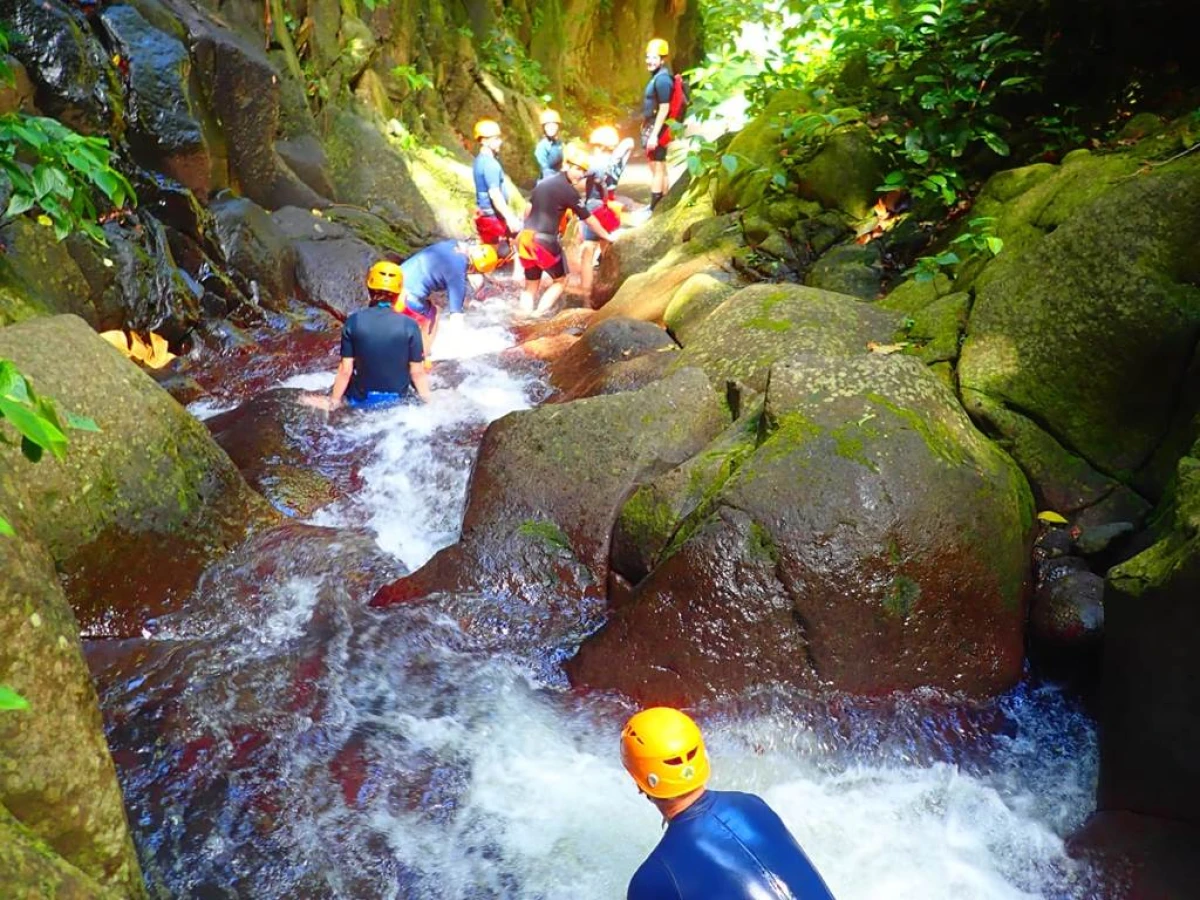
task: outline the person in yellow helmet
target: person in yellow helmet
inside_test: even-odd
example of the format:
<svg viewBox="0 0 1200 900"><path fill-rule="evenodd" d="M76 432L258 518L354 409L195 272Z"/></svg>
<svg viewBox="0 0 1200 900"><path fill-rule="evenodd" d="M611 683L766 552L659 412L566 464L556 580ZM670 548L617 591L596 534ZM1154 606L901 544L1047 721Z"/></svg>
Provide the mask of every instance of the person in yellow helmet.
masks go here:
<svg viewBox="0 0 1200 900"><path fill-rule="evenodd" d="M669 51L668 43L662 39L656 38L649 41L646 48L645 63L650 76L644 91L642 145L648 159L651 173L651 210L655 207L668 189L667 152L667 142L662 140L668 117L674 84L673 76L667 62Z"/></svg>
<svg viewBox="0 0 1200 900"><path fill-rule="evenodd" d="M563 147L560 137L561 115L553 109L547 109L540 115L540 122L543 132L543 136L536 146L534 152L540 173L539 181L558 174L562 171L563 157Z"/></svg>
<svg viewBox="0 0 1200 900"><path fill-rule="evenodd" d="M448 327L457 330L461 329L468 286L477 293L483 284L483 276L495 270L500 261L494 246L481 243L466 243L451 239L434 243L408 258L400 266L403 276L402 304L397 310L417 322L422 334L425 354L427 360L439 327L439 311L432 298L435 293L445 292L449 316Z"/></svg>
<svg viewBox="0 0 1200 900"><path fill-rule="evenodd" d="M503 139L500 125L492 119L481 119L475 124L474 135L480 146L472 168L476 195L475 224L481 241L500 247L499 254L503 257L509 257L508 242L520 231L522 224L517 211L525 206L523 199L507 177L498 158Z"/></svg>
<svg viewBox="0 0 1200 900"><path fill-rule="evenodd" d="M566 268L560 236L560 222L568 210L592 229L600 240L611 241L613 236L587 207L583 194L590 167L590 153L582 144L570 144L564 150L564 169L562 173L537 183L531 195L529 212L517 242L518 255L524 271L525 286L521 294L520 309L527 314L545 314L552 310L565 286ZM551 275L551 285L538 297L543 273Z"/></svg>
<svg viewBox="0 0 1200 900"><path fill-rule="evenodd" d="M689 716L668 706L645 709L630 718L620 736L621 761L639 789L661 812L667 828L655 849L631 877L626 900L834 900L827 885L777 814L758 795L707 789L711 765L700 729Z"/></svg>
<svg viewBox="0 0 1200 900"><path fill-rule="evenodd" d="M616 127L605 125L594 129L589 137L591 152L591 165L586 184L585 197L588 208L611 233L620 227L620 205L616 200L615 189L627 163L634 143L629 137L622 140ZM581 223L580 270L580 285L583 296L590 300L595 267L599 265L602 246L593 230L585 223Z"/></svg>
<svg viewBox="0 0 1200 900"><path fill-rule="evenodd" d="M404 288L404 275L400 265L389 261L379 261L370 268L366 282L370 300L368 308L355 311L345 321L341 335L341 360L330 395L326 398L306 398L307 403L334 411L344 403L353 407L363 407L404 400L414 391L423 403L431 400L421 331L414 320L398 313L396 307Z"/></svg>

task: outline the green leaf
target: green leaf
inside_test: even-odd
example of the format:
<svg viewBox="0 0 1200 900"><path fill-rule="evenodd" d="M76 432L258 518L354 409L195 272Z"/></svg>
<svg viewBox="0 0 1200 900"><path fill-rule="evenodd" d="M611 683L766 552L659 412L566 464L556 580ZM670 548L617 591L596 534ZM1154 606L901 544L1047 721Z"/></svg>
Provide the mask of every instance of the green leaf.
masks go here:
<svg viewBox="0 0 1200 900"><path fill-rule="evenodd" d="M15 537L16 533L12 527L3 516L0 516L0 535L10 537Z"/></svg>
<svg viewBox="0 0 1200 900"><path fill-rule="evenodd" d="M67 427L76 430L100 433L101 429L92 418L75 414L67 411L64 416Z"/></svg>
<svg viewBox="0 0 1200 900"><path fill-rule="evenodd" d="M961 261L959 256L955 253L951 251L944 251L934 258L936 263L940 266L944 266L957 264Z"/></svg>
<svg viewBox="0 0 1200 900"><path fill-rule="evenodd" d="M737 157L731 154L724 154L720 160L720 164L730 176L734 175L739 167L739 161Z"/></svg>
<svg viewBox="0 0 1200 900"><path fill-rule="evenodd" d="M44 449L50 450L55 456L62 459L67 442L65 436L56 426L25 406L0 396L0 412L21 435Z"/></svg>
<svg viewBox="0 0 1200 900"><path fill-rule="evenodd" d="M1004 244L1003 240L1001 238L994 235L988 235L985 239L988 248L993 256L999 255L1003 248Z"/></svg>
<svg viewBox="0 0 1200 900"><path fill-rule="evenodd" d="M8 206L4 214L4 218L13 218L24 213L30 209L35 205L36 201L34 197L25 193L17 192L11 198Z"/></svg>
<svg viewBox="0 0 1200 900"><path fill-rule="evenodd" d="M17 692L5 685L0 685L0 710L7 711L13 711L26 710L30 707L28 701Z"/></svg>
<svg viewBox="0 0 1200 900"><path fill-rule="evenodd" d="M987 146L1000 156L1008 156L1010 152L1009 145L997 135L991 132L983 132L982 137Z"/></svg>

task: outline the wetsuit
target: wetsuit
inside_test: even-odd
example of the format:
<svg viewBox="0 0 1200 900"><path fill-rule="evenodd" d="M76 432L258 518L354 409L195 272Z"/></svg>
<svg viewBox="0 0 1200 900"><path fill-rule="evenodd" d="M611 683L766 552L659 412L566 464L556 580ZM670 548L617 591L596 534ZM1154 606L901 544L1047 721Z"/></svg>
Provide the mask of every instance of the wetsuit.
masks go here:
<svg viewBox="0 0 1200 900"><path fill-rule="evenodd" d="M646 148L646 157L652 161L665 161L667 153L667 145L670 140L670 129L665 123L657 136L648 134L656 121L659 105L670 103L674 85L673 75L668 67L664 64L651 75L644 92L643 113L643 142Z"/></svg>
<svg viewBox="0 0 1200 900"><path fill-rule="evenodd" d="M459 248L456 240L451 239L435 243L413 255L400 266L404 276L405 313L422 325L431 327L437 316L437 308L429 298L436 291L446 291L448 311L452 314L462 313L466 294L469 259Z"/></svg>
<svg viewBox="0 0 1200 900"><path fill-rule="evenodd" d="M350 314L343 327L341 338L341 357L354 359L353 371L345 397L349 406L362 406L399 400L407 396L412 387L408 364L424 360L421 333L415 321L394 311L389 303L380 303Z"/></svg>
<svg viewBox="0 0 1200 900"><path fill-rule="evenodd" d="M506 220L495 211L489 192L492 189L499 188L506 202L510 199L508 182L500 162L494 155L481 149L475 159L473 166L473 176L477 202L475 222L481 241L494 245L511 236Z"/></svg>
<svg viewBox="0 0 1200 900"><path fill-rule="evenodd" d="M537 183L531 195L529 212L525 220L525 228L518 237L518 251L527 281L537 281L544 270L555 279L564 278L566 271L558 230L563 214L569 209L582 221L590 215L583 198L565 174L560 174Z"/></svg>
<svg viewBox="0 0 1200 900"><path fill-rule="evenodd" d="M534 154L541 173L539 180L544 180L561 172L563 163L563 149L562 142L556 138L544 136L535 147Z"/></svg>
<svg viewBox="0 0 1200 900"><path fill-rule="evenodd" d="M709 791L670 821L661 841L631 879L627 896L629 900L819 900L834 900L824 881L780 819L761 798L747 793Z"/></svg>

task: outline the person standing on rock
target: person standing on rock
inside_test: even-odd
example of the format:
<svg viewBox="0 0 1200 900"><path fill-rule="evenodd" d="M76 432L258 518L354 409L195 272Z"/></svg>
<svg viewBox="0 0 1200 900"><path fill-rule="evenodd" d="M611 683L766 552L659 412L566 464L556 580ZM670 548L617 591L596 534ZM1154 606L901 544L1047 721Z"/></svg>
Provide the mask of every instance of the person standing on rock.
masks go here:
<svg viewBox="0 0 1200 900"><path fill-rule="evenodd" d="M642 794L660 810L667 828L660 841L629 882L628 900L834 900L821 876L776 813L757 795L706 789L711 767L699 728L688 715L669 707L654 707L632 716L621 733L621 759Z"/></svg>
<svg viewBox="0 0 1200 900"><path fill-rule="evenodd" d="M656 38L649 41L646 48L645 63L650 75L644 93L642 142L649 164L651 176L651 211L655 208L668 189L667 148L671 133L666 129L674 83L673 75L667 64L669 45L665 40Z"/></svg>
<svg viewBox="0 0 1200 900"><path fill-rule="evenodd" d="M341 333L341 360L330 395L326 397L306 396L304 403L334 412L345 402L350 407L366 407L405 400L414 389L421 402L429 402L430 396L421 331L414 319L397 312L404 286L404 276L400 266L387 260L372 265L367 277L370 305L353 313L347 318Z"/></svg>
<svg viewBox="0 0 1200 900"><path fill-rule="evenodd" d="M560 236L560 225L566 212L570 211L589 226L598 239L611 242L613 236L588 209L583 194L590 166L590 156L586 148L579 144L571 144L564 149L564 172L536 184L531 196L529 213L517 240L518 255L524 271L525 285L520 298L521 312L540 315L547 313L553 308L565 286L566 268ZM538 300L538 294L543 273L549 274L553 281Z"/></svg>
<svg viewBox="0 0 1200 900"><path fill-rule="evenodd" d="M614 126L601 126L593 130L589 138L591 149L591 167L587 175L585 198L589 212L596 216L611 234L621 226L620 207L616 202L615 188L627 163L634 142L628 138L622 140ZM582 295L587 298L590 305L594 268L599 266L601 246L596 235L586 223L581 223L580 276Z"/></svg>
<svg viewBox="0 0 1200 900"><path fill-rule="evenodd" d="M522 222L516 211L517 204L523 206L523 200L506 175L498 158L503 139L499 123L489 119L482 119L474 125L474 134L480 146L473 166L473 175L477 205L475 223L481 242L499 247L499 256L506 257L510 254L509 242L521 230Z"/></svg>
<svg viewBox="0 0 1200 900"><path fill-rule="evenodd" d="M547 109L540 115L540 122L543 132L543 136L536 146L534 153L540 171L539 181L561 173L563 162L563 149L559 134L561 127L561 115L553 109Z"/></svg>
<svg viewBox="0 0 1200 900"><path fill-rule="evenodd" d="M424 354L427 360L439 325L438 308L431 299L432 294L443 291L447 294L448 328L456 331L462 328L465 300L469 286L477 291L482 285L483 276L493 271L499 263L496 248L487 244L467 244L452 239L435 243L421 250L400 265L403 277L403 303L399 308L402 314L414 320L422 332Z"/></svg>

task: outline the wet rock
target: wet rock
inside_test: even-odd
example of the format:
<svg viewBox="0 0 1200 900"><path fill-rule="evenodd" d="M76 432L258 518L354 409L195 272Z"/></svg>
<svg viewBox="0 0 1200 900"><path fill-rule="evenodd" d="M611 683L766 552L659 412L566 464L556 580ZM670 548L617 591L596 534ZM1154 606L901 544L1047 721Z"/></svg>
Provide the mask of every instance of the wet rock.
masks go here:
<svg viewBox="0 0 1200 900"><path fill-rule="evenodd" d="M652 324L630 319L612 318L598 323L584 333L581 339L549 366L550 382L565 399L573 399L614 391L601 389L607 382L609 387L614 368L632 360L677 351L677 346L662 329ZM668 360L664 360L656 368L660 373Z"/></svg>
<svg viewBox="0 0 1200 900"><path fill-rule="evenodd" d="M210 558L243 535L248 527L277 517L262 498L253 493L205 429L152 381L76 317L60 316L32 320L0 330L0 357L12 360L34 383L38 391L56 399L63 410L93 417L100 433L72 432L64 460L36 467L19 464L19 449L0 446L0 507L20 533L42 542L69 580L89 596L89 614L102 621L107 609L119 609L128 599L129 546L135 537L154 542L159 565L147 562L147 570L169 579L173 571L161 561L182 556L186 547L195 546ZM88 586L100 582L114 585L115 593L98 597Z"/></svg>
<svg viewBox="0 0 1200 900"><path fill-rule="evenodd" d="M1188 159L1133 178L1142 158L1134 153L1097 156L1072 152L1060 167L1037 171L1014 186L1017 175L1007 175L995 189L986 187L972 213L996 216L996 230L1005 242L1004 252L987 265L972 284L976 297L958 371L964 400L971 414L1014 441L1013 452L1042 496L1073 492L1080 462L1096 473L1120 472L1146 496L1158 497L1170 473L1170 461L1186 449L1185 434L1178 426L1195 412L1194 391L1179 388L1197 381L1192 356L1200 331L1200 288L1195 286L1200 254L1192 235L1200 225L1200 161ZM1027 461L1025 444L1037 444L1037 438L1020 436L1008 414L1021 416L1060 448L1060 453ZM1108 510L1108 520L1139 520Z"/></svg>
<svg viewBox="0 0 1200 900"><path fill-rule="evenodd" d="M131 5L115 5L104 9L99 18L113 46L128 65L126 113L130 143L136 157L144 164L170 176L201 196L207 197L211 186L211 162L189 87L191 63L187 48L173 36L153 27Z"/></svg>
<svg viewBox="0 0 1200 900"><path fill-rule="evenodd" d="M1090 572L1090 568L1086 560L1073 556L1060 556L1042 561L1037 566L1036 574L1039 587L1061 579L1071 574L1081 572Z"/></svg>
<svg viewBox="0 0 1200 900"><path fill-rule="evenodd" d="M242 278L246 290L263 307L277 311L284 310L296 292L294 251L284 231L262 207L247 198L223 197L212 204L210 208L214 219L216 239L227 262Z"/></svg>
<svg viewBox="0 0 1200 900"><path fill-rule="evenodd" d="M1073 542L1077 551L1085 556L1095 556L1104 553L1116 540L1135 531L1135 526L1129 522L1112 522L1101 525L1097 525L1083 528Z"/></svg>
<svg viewBox="0 0 1200 900"><path fill-rule="evenodd" d="M296 261L297 294L303 302L325 310L343 320L352 312L366 304L369 299L365 285L368 269L382 257L379 251L357 238L341 238L332 240L300 241L293 245Z"/></svg>
<svg viewBox="0 0 1200 900"><path fill-rule="evenodd" d="M380 250L406 257L412 253L412 247L401 234L394 229L382 218L360 209L335 204L324 211L325 217L330 221L345 225L351 233Z"/></svg>
<svg viewBox="0 0 1200 900"><path fill-rule="evenodd" d="M328 162L323 148L315 136L310 134L302 134L294 137L277 141L276 149L280 156L292 171L317 193L325 197L332 198L336 197L336 192L327 170Z"/></svg>
<svg viewBox="0 0 1200 900"><path fill-rule="evenodd" d="M214 227L211 213L197 198L196 194L182 183L159 173L139 169L134 175L132 180L137 193L139 209L153 215L158 221L187 235L213 253L215 245L211 243Z"/></svg>
<svg viewBox="0 0 1200 900"><path fill-rule="evenodd" d="M6 249L0 256L0 326L37 316L59 313L73 314L96 326L99 320L84 273L73 259L66 245L55 240L52 229L41 226L28 216L19 216L0 229L0 241Z"/></svg>
<svg viewBox="0 0 1200 900"><path fill-rule="evenodd" d="M1200 843L1200 831L1194 824L1118 811L1100 811L1090 816L1084 827L1068 838L1068 849L1071 857L1085 863L1097 876L1098 896L1140 898L1147 900L1167 900L1191 896L1200 877L1200 859L1194 850Z"/></svg>
<svg viewBox="0 0 1200 900"><path fill-rule="evenodd" d="M0 0L0 19L6 23L11 33L22 35L26 39L13 43L10 50L24 66L29 77L36 86L36 102L39 109L81 133L119 138L124 128L119 101L122 92L108 55L81 13L59 0Z"/></svg>
<svg viewBox="0 0 1200 900"><path fill-rule="evenodd" d="M384 606L416 600L436 592L451 592L438 603L492 641L521 650L571 645L597 625L608 568L608 548L613 516L621 500L638 483L673 468L704 446L727 421L702 372L688 370L637 391L587 399L510 414L488 426L473 474L460 543L441 551L420 571L381 590L371 603Z"/></svg>
<svg viewBox="0 0 1200 900"><path fill-rule="evenodd" d="M973 428L949 390L916 359L865 353L854 356L811 351L773 362L762 416L723 436L676 471L645 481L622 508L613 539L614 564L634 587L632 600L614 610L603 629L584 643L571 670L575 684L620 690L645 703L729 694L776 681L811 689L825 687L872 694L930 685L979 695L1003 691L1021 676L1032 505L1024 480L1008 458ZM721 549L735 561L759 560L747 600L738 581L751 564L712 559Z"/></svg>
<svg viewBox="0 0 1200 900"><path fill-rule="evenodd" d="M845 244L834 247L820 257L810 270L805 279L806 285L856 297L862 300L875 300L879 295L883 279L883 273L878 245L874 242L865 245Z"/></svg>
<svg viewBox="0 0 1200 900"><path fill-rule="evenodd" d="M56 577L53 558L35 541L33 531L25 522L16 521L18 536L0 539L0 683L17 690L29 703L28 710L0 714L0 872L6 896L50 896L41 892L50 885L61 885L65 896L146 897L117 779L107 747L97 699L81 649L76 621ZM39 478L32 470L48 468L6 458L5 467L24 469L20 477ZM9 518L16 519L11 494L6 491L0 507ZM79 893L65 893L72 885Z"/></svg>
<svg viewBox="0 0 1200 900"><path fill-rule="evenodd" d="M206 88L205 105L216 113L226 145L230 182L245 196L269 210L289 205L311 208L328 205L330 198L321 196L292 172L276 151L274 144L280 121L280 98L279 75L262 51L239 36L214 24L197 22L192 33L192 56L199 82Z"/></svg>
<svg viewBox="0 0 1200 900"><path fill-rule="evenodd" d="M36 110L34 103L35 88L22 64L13 57L7 56L3 58L11 72L11 84L0 84L0 115L18 111L33 114Z"/></svg>
<svg viewBox="0 0 1200 900"><path fill-rule="evenodd" d="M1042 643L1060 647L1077 647L1097 642L1103 636L1104 622L1103 592L1105 579L1089 571L1072 571L1061 573L1059 577L1048 579L1036 592L1033 600L1030 621L1032 636ZM1055 571L1061 572L1061 564Z"/></svg>
<svg viewBox="0 0 1200 900"><path fill-rule="evenodd" d="M301 391L278 389L260 394L236 409L213 417L205 423L218 443L228 454L252 488L260 492L279 510L289 516L307 518L319 508L338 498L333 481L314 469L305 448L319 443L326 433L324 418L314 410L298 403Z"/></svg>
<svg viewBox="0 0 1200 900"><path fill-rule="evenodd" d="M1045 558L1050 559L1061 557L1070 553L1073 547L1073 540L1068 529L1055 527L1047 527L1039 535L1035 541L1035 549L1037 553Z"/></svg>
<svg viewBox="0 0 1200 900"><path fill-rule="evenodd" d="M712 273L702 272L691 276L675 291L663 315L664 323L671 334L681 346L686 346L698 325L739 288L730 276L722 272Z"/></svg>

